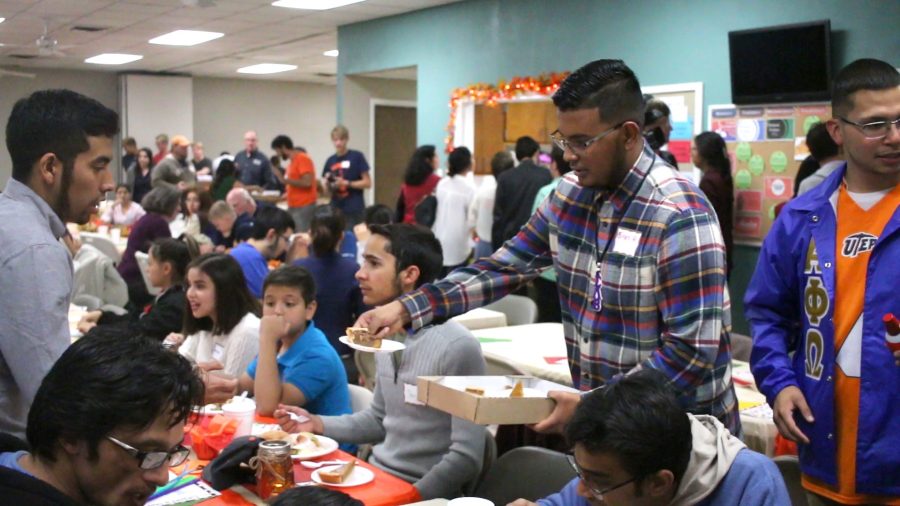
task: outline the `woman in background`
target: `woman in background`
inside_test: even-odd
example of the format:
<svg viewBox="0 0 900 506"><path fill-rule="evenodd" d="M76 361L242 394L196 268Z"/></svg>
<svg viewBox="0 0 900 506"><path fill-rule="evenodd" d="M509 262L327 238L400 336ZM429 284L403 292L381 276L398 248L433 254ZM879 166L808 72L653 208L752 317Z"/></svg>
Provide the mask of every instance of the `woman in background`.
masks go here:
<svg viewBox="0 0 900 506"><path fill-rule="evenodd" d="M407 167L397 204L396 222L409 223L416 223L415 216L415 208L423 199L433 193L440 179L434 172L438 166L439 160L434 145L423 145L416 149Z"/></svg>
<svg viewBox="0 0 900 506"><path fill-rule="evenodd" d="M237 169L232 159L226 158L222 158L216 170L211 190L213 201L224 201L227 195L235 185L237 180Z"/></svg>
<svg viewBox="0 0 900 506"><path fill-rule="evenodd" d="M466 176L473 167L471 151L464 147L456 147L448 157L448 175L439 182L436 189L437 207L435 222L432 228L441 245L443 252L443 266L441 278L454 269L465 264L471 252L471 236L467 218L469 208L474 198L475 188Z"/></svg>
<svg viewBox="0 0 900 506"><path fill-rule="evenodd" d="M151 169L152 151L146 147L139 150L136 160L130 167L126 168L126 183L132 194L133 202L142 202L144 197L151 191Z"/></svg>
<svg viewBox="0 0 900 506"><path fill-rule="evenodd" d="M699 186L707 197L717 215L725 244L727 273L729 276L732 269L733 225L733 213L734 193L730 159L728 155L725 142L719 134L707 131L695 136L692 151L693 164L699 168L703 174Z"/></svg>
<svg viewBox="0 0 900 506"><path fill-rule="evenodd" d="M132 201L132 196L131 192L126 184L119 184L116 189L116 202L106 210L101 218L102 221L111 225L131 226L147 212L137 203Z"/></svg>

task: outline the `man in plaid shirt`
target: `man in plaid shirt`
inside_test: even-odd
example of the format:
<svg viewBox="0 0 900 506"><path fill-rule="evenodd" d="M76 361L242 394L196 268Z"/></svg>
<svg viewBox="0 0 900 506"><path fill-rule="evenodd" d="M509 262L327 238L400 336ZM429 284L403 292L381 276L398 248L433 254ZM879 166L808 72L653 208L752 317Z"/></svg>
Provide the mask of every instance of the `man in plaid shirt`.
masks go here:
<svg viewBox="0 0 900 506"><path fill-rule="evenodd" d="M361 316L357 324L385 336L411 324L415 329L496 301L551 267L556 270L569 361L574 384L583 391L601 387L621 375L648 367L663 371L677 391L681 405L691 413L716 415L736 436L742 434L731 376L730 311L726 286L724 244L715 212L697 186L659 158L647 147L641 134L644 103L637 77L621 60L597 60L570 74L553 97L559 126L551 139L563 150L572 170L519 232L492 255ZM552 391L558 406L552 415L534 428L540 431L559 431L571 416L580 396Z"/></svg>

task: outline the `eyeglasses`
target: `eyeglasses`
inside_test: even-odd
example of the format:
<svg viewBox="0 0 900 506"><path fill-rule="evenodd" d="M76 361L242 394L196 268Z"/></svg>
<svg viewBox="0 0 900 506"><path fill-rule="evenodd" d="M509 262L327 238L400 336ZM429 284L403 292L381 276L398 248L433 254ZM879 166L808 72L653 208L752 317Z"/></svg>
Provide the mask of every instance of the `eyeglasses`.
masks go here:
<svg viewBox="0 0 900 506"><path fill-rule="evenodd" d="M598 488L589 481L585 476L583 471L577 463L573 454L570 453L565 455L568 462L579 478L585 485L596 499L600 501L604 500L604 495L631 483L637 480L637 477L633 477L626 481L613 486L602 489Z"/></svg>
<svg viewBox="0 0 900 506"><path fill-rule="evenodd" d="M892 121L886 120L873 122L862 124L855 122L839 116L838 119L846 123L859 128L865 138L869 140L877 140L885 138L886 136L890 134L892 125L900 128L900 117Z"/></svg>
<svg viewBox="0 0 900 506"><path fill-rule="evenodd" d="M574 141L566 139L556 134L551 134L551 141L558 147L564 151L567 149L571 150L574 154L583 154L590 146L623 126L627 122L622 122L603 132L593 137L583 141Z"/></svg>
<svg viewBox="0 0 900 506"><path fill-rule="evenodd" d="M179 444L174 450L170 451L145 452L137 449L110 436L106 438L115 444L139 461L139 467L144 470L154 470L166 464L170 467L179 465L185 461L190 453L191 450Z"/></svg>

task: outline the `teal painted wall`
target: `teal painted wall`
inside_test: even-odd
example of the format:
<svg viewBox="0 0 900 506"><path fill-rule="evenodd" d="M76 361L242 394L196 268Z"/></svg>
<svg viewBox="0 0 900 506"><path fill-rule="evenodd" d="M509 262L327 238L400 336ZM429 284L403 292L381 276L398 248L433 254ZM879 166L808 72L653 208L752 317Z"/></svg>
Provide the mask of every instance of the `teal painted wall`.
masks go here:
<svg viewBox="0 0 900 506"><path fill-rule="evenodd" d="M546 72L572 70L589 61L601 58L621 58L635 71L644 86L699 81L704 82L704 105L730 102L730 88L727 31L831 18L833 57L835 68L861 57L877 57L900 67L900 33L896 32L900 14L900 0L761 0L745 1L723 0L470 0L402 15L344 26L338 29L338 118L342 117L341 87L344 75L418 65L418 143L443 145L448 117L448 102L451 89L479 82L495 83L500 80ZM737 248L736 267L731 280L736 332L748 333L740 301L758 255L757 248Z"/></svg>

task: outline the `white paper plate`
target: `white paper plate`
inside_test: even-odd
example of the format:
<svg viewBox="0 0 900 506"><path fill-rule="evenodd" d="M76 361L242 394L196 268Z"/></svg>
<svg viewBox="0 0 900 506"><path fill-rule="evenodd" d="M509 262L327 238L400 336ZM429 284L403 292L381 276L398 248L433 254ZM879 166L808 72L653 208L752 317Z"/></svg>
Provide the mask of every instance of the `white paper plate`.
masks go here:
<svg viewBox="0 0 900 506"><path fill-rule="evenodd" d="M193 409L203 415L213 415L224 414L220 404L207 404Z"/></svg>
<svg viewBox="0 0 900 506"><path fill-rule="evenodd" d="M319 472L333 470L340 466L328 466L315 471L311 475L312 481L330 487L339 487L341 488L359 486L370 482L374 480L374 473L370 470L357 464L344 482L337 484L323 482L319 476Z"/></svg>
<svg viewBox="0 0 900 506"><path fill-rule="evenodd" d="M292 446L292 459L297 460L308 460L313 459L327 455L337 450L339 445L338 442L333 439L319 435L314 436L318 442L318 446L303 445L301 446ZM298 450L300 453L294 455L294 450Z"/></svg>
<svg viewBox="0 0 900 506"><path fill-rule="evenodd" d="M360 345L353 343L345 336L341 336L338 340L356 350L375 353L389 353L405 349L406 347L404 343L386 339L382 339L382 344L380 348L376 348Z"/></svg>

